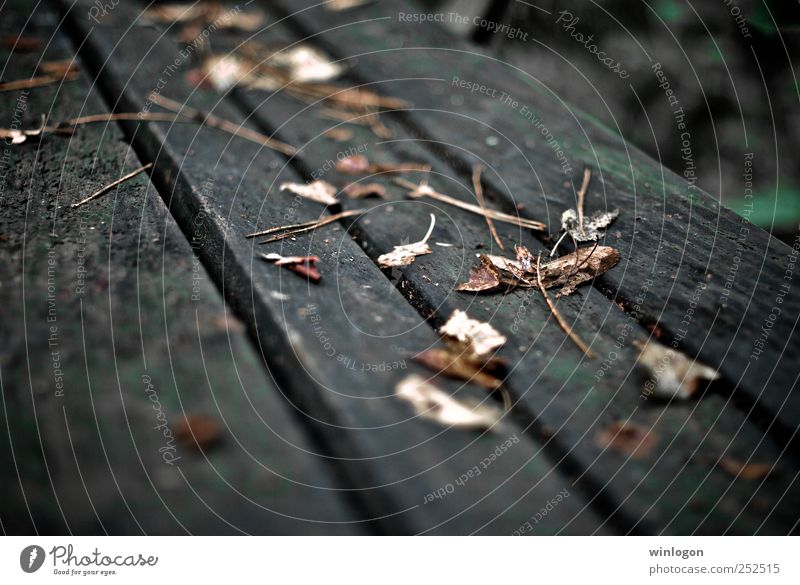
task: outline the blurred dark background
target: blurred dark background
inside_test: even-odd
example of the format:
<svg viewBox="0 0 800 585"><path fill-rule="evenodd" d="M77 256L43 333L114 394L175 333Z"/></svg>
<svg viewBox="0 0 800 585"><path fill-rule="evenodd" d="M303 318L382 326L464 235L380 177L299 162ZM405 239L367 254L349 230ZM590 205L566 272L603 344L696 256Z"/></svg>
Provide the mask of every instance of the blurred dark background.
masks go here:
<svg viewBox="0 0 800 585"><path fill-rule="evenodd" d="M795 157L800 150L800 88L796 66L800 60L800 3L796 0L648 0L525 0L419 0L427 10L482 16L528 32L527 40L507 38L470 25L450 28L501 55L505 60L533 75L561 98L593 116L679 174L685 168L680 149L680 135L663 89L659 87L651 64L659 61L684 112L691 139L699 186L778 237L788 241L796 236L800 222L800 168ZM594 35L593 43L620 64L630 75L623 80L571 35ZM746 153L752 153L752 200L747 199L744 174ZM558 19L563 10L580 19L568 31Z"/></svg>

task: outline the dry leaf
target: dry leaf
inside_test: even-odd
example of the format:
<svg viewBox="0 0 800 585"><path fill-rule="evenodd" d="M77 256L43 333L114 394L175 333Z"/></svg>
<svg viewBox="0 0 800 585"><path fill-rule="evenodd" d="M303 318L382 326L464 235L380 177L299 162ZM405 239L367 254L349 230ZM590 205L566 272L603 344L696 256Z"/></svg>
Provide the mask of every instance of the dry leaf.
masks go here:
<svg viewBox="0 0 800 585"><path fill-rule="evenodd" d="M224 92L237 85L248 85L254 81L253 70L250 63L234 55L209 55L203 59L200 69L202 75L211 86L219 91Z"/></svg>
<svg viewBox="0 0 800 585"><path fill-rule="evenodd" d="M720 376L715 369L691 359L684 354L676 350L665 346L655 341L651 340L646 343L636 343L641 350L638 359L638 363L647 369L653 380L653 392L657 397L667 399L675 398L684 399L689 399L701 388L703 382L717 380Z"/></svg>
<svg viewBox="0 0 800 585"><path fill-rule="evenodd" d="M218 420L207 415L199 414L189 415L177 420L173 427L173 435L177 441L185 447L190 447L205 451L212 447L221 440L223 427Z"/></svg>
<svg viewBox="0 0 800 585"><path fill-rule="evenodd" d="M263 22L264 18L260 12L246 12L225 8L221 4L213 2L199 2L195 4L156 4L149 7L143 13L144 21L163 23L169 24L174 23L185 23L196 20L200 24L211 24L220 29L237 29L247 31L257 30Z"/></svg>
<svg viewBox="0 0 800 585"><path fill-rule="evenodd" d="M461 284L457 286L456 290L461 291L480 292L497 289L500 285L500 280L499 271L491 264L483 263L479 266L470 268L470 274L469 281Z"/></svg>
<svg viewBox="0 0 800 585"><path fill-rule="evenodd" d="M751 480L762 479L770 474L774 469L774 465L762 463L746 463L730 458L723 458L719 460L719 466L725 471L738 479Z"/></svg>
<svg viewBox="0 0 800 585"><path fill-rule="evenodd" d="M503 362L494 359L489 366L484 366L468 359L464 354L444 348L432 348L413 356L414 360L436 372L453 378L475 383L489 390L496 390L502 387L503 381L491 372L497 371L497 366Z"/></svg>
<svg viewBox="0 0 800 585"><path fill-rule="evenodd" d="M489 429L500 420L501 410L482 404L473 404L459 401L449 395L420 376L415 374L403 379L396 388L396 395L411 404L418 415L427 418L443 425L472 429Z"/></svg>
<svg viewBox="0 0 800 585"><path fill-rule="evenodd" d="M562 214L561 219L562 230L570 235L575 241L579 242L596 241L604 235L603 229L610 225L619 214L618 210L607 212L596 212L588 218L584 218L583 230L581 230L578 218L578 213L572 209L568 209Z"/></svg>
<svg viewBox="0 0 800 585"><path fill-rule="evenodd" d="M612 268L619 261L620 255L616 249L606 246L588 246L544 264L540 268L543 285L546 289L562 287L557 296L566 296L574 292L575 288ZM523 246L516 246L517 259L513 260L502 256L482 254L478 256L482 265L475 273L471 272L469 282L459 285L455 290L472 292L479 291L496 291L506 287L537 287L535 266L531 264L533 260L532 254ZM473 282L473 274L485 281L486 287L477 288ZM493 281L486 270L497 272L497 284L493 287L488 287Z"/></svg>
<svg viewBox="0 0 800 585"><path fill-rule="evenodd" d="M651 430L637 424L630 422L619 421L608 426L598 435L597 442L603 448L609 447L638 459L646 458L658 444L657 438Z"/></svg>
<svg viewBox="0 0 800 585"><path fill-rule="evenodd" d="M446 341L464 353L466 358L475 362L484 363L491 358L495 351L503 345L507 339L488 323L481 322L471 318L463 311L456 309L445 324L439 329L439 333L444 337Z"/></svg>
<svg viewBox="0 0 800 585"><path fill-rule="evenodd" d="M322 180L318 180L307 184L286 182L280 185L279 191L287 190L299 196L327 206L340 204L336 197L337 190L334 186L327 182Z"/></svg>
<svg viewBox="0 0 800 585"><path fill-rule="evenodd" d="M432 232L435 225L435 215L430 214L431 220L430 226L424 238L417 242L393 247L393 251L379 256L378 263L381 268L384 268L409 265L414 262L416 256L421 255L430 254L432 251L427 242Z"/></svg>
<svg viewBox="0 0 800 585"><path fill-rule="evenodd" d="M272 262L277 266L281 266L290 270L316 283L320 282L321 276L315 265L321 260L316 256L294 256L284 257L277 253L263 254L262 252L261 256L264 260Z"/></svg>
<svg viewBox="0 0 800 585"><path fill-rule="evenodd" d="M284 69L291 80L299 82L322 82L334 79L340 75L344 69L340 64L334 63L322 52L313 46L302 44L273 54L267 61L268 64Z"/></svg>
<svg viewBox="0 0 800 585"><path fill-rule="evenodd" d="M0 128L0 139L6 140L10 139L12 144L20 144L25 142L27 138L41 135L44 129L42 128L31 130L8 129Z"/></svg>
<svg viewBox="0 0 800 585"><path fill-rule="evenodd" d="M361 199L369 197L379 197L384 198L387 196L385 187L378 183L369 183L365 184L357 183L353 183L345 187L344 191L347 196L352 199Z"/></svg>

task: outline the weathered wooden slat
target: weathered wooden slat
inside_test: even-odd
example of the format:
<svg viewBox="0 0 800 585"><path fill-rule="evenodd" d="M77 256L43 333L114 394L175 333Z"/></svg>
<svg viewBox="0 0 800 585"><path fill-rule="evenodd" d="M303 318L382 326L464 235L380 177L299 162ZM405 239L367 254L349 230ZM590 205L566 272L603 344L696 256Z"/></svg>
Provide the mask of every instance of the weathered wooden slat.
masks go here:
<svg viewBox="0 0 800 585"><path fill-rule="evenodd" d="M568 481L542 448L507 421L500 432L482 435L458 430L445 430L413 416L411 409L393 396L395 384L410 373L426 371L407 360L401 348L428 347L436 337L344 229L335 225L308 241L287 241L277 249L284 254L314 254L321 257L322 284L315 286L255 258L254 242L244 238L264 215L277 224L317 217L321 211L316 205L269 193L282 181L300 179L283 157L205 127L140 125L127 127L142 159L155 161L154 177L179 223L190 236L204 236L196 251L230 300L253 328L269 368L299 413L330 449L330 455L357 491L355 496L374 517L380 517L382 529L397 532L510 532L517 529L564 489L572 491ZM138 13L122 4L86 38L86 54L103 56L91 61L107 94L120 109L142 108L166 66L174 63L182 48L153 28L128 29ZM578 493L573 493L533 528L536 533L609 531ZM237 122L242 119L234 108L211 93L193 95L183 78L193 63L181 60L163 88L163 94L181 101L191 97L191 104ZM425 505L427 495L446 488L488 456L510 433L521 440L480 474L441 499ZM459 395L486 399L484 392L441 381L443 387ZM77 17L69 19L82 32L75 38L82 44L88 27ZM210 179L214 189L200 189Z"/></svg>
<svg viewBox="0 0 800 585"><path fill-rule="evenodd" d="M586 362L553 321L538 291L489 296L454 293L455 284L465 281L478 246L486 251L493 245L484 219L428 200L403 201L402 190L389 186L391 175L360 178L339 174L328 161L350 152L359 152L374 162L430 164L432 181L439 189L468 201L473 198L469 176L459 175L435 158L402 126L386 118L395 140L382 140L360 125L347 125L354 136L343 144L323 134L331 125L319 107L311 107L280 94L237 90L236 96L266 129L280 128L280 137L302 148L303 157L292 162L309 178L324 178L341 188L353 181L385 183L394 196L385 213L375 212L358 224L359 240L373 259L402 241L414 241L421 237L429 212L435 211L438 218L434 239L452 247L433 246L433 254L421 257L413 265L396 271L401 291L438 326L456 307L489 321L512 338L504 355L514 367L507 382L526 425L534 420L539 433L553 434L550 443L579 471L581 488L609 509L619 510L616 516L632 530L648 532L722 532L752 533L760 529L779 533L791 530L797 515L789 499L780 499L787 489L796 493L794 474L798 464L723 399L711 393L698 403L667 405L642 399L642 373L632 367L637 353L630 341L647 339L649 333L591 286L558 304L601 358ZM660 445L648 456L636 459L597 445L597 435L613 421L628 420L652 429ZM716 465L719 458L775 462L782 471L766 484L738 481ZM533 237L505 224L496 224L509 250L518 241L535 250L545 250ZM278 23L256 38L266 44L289 46L297 39ZM244 39L231 35L218 51L235 46ZM354 203L342 195L346 207L367 208L375 202ZM760 527L777 502L780 512ZM409 355L422 348L405 348ZM270 226L269 216L259 220Z"/></svg>
<svg viewBox="0 0 800 585"><path fill-rule="evenodd" d="M575 192L585 163L595 169L586 210L619 208L622 212L610 232L623 257L620 268L599 279L599 288L641 322L659 326L664 343L672 343L719 369L726 379L721 392L744 402L764 428L768 427L784 442L793 441L800 417L800 397L794 390L799 371L800 349L794 328L800 315L800 298L792 293L797 253L732 212L673 172L669 171L541 86L532 76L474 48L431 23L398 18L420 10L405 2L374 2L343 12L331 12L315 2L277 2L268 5L294 15L286 21L338 58L362 81L377 82L383 93L414 102L414 110L402 114L404 122L432 141L430 147L463 171L475 155L498 171L487 175L488 198L508 211L521 202L523 215L546 221L556 235L561 212L575 205ZM458 87L459 80L488 87L493 96ZM698 135L689 148L702 149Z"/></svg>
<svg viewBox="0 0 800 585"><path fill-rule="evenodd" d="M51 136L3 149L0 267L2 318L0 438L0 520L4 534L201 533L364 533L362 510L353 507L329 463L320 456L267 374L239 320L232 314L145 174L77 210L68 204L141 165L114 123L82 128L71 137ZM37 127L42 112L54 121L107 111L102 100L84 76L66 84L4 94L0 106L0 126ZM3 80L31 76L39 62L70 58L73 52L55 28L55 14L39 5L25 29L5 17L5 4L1 34L37 36L48 46L43 54L2 53ZM172 429L183 413L208 415L222 424L221 442L204 454L164 436L164 422ZM16 15L30 16L29 2L15 2Z"/></svg>

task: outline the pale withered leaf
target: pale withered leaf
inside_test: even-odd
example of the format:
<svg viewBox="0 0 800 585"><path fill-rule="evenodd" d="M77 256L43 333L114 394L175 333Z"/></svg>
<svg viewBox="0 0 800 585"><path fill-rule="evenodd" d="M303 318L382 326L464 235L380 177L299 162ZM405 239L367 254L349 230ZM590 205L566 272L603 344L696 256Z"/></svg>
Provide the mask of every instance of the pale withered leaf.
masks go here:
<svg viewBox="0 0 800 585"><path fill-rule="evenodd" d="M302 44L273 54L266 63L285 70L291 80L299 82L322 82L334 79L340 75L344 69L340 64L331 62L329 58L320 50L310 45Z"/></svg>
<svg viewBox="0 0 800 585"><path fill-rule="evenodd" d="M499 409L478 403L463 402L455 399L419 375L413 374L403 379L396 388L396 395L411 404L417 415L427 418L445 426L480 430L489 429L499 421L502 413Z"/></svg>
<svg viewBox="0 0 800 585"><path fill-rule="evenodd" d="M635 344L642 349L638 358L638 363L646 369L651 377L653 394L657 397L667 399L675 398L684 399L690 399L705 383L718 379L720 374L715 369L691 359L684 354L672 348L667 347L653 340L647 342Z"/></svg>
<svg viewBox="0 0 800 585"><path fill-rule="evenodd" d="M432 251L427 242L432 232L435 225L435 216L430 213L431 223L427 233L423 239L414 243L397 246L390 252L379 256L378 263L381 268L404 266L410 265L418 255L430 254Z"/></svg>
<svg viewBox="0 0 800 585"><path fill-rule="evenodd" d="M490 359L496 350L506 342L507 338L489 324L471 318L463 311L456 309L445 324L439 329L439 333L444 337L447 342L464 353L466 358L475 362L483 363Z"/></svg>
<svg viewBox="0 0 800 585"><path fill-rule="evenodd" d="M301 197L326 205L337 205L339 202L335 196L337 192L336 188L328 182L322 180L318 180L307 184L286 182L281 184L279 188L280 191L287 190Z"/></svg>
<svg viewBox="0 0 800 585"><path fill-rule="evenodd" d="M204 58L200 69L206 80L216 89L220 91L226 91L235 86L240 85L247 85L253 83L253 70L251 64L247 61L233 55L210 55Z"/></svg>
<svg viewBox="0 0 800 585"><path fill-rule="evenodd" d="M329 0L324 4L326 9L332 11L341 11L360 6L372 1L373 0Z"/></svg>
<svg viewBox="0 0 800 585"><path fill-rule="evenodd" d="M604 228L611 224L618 215L620 211L616 210L609 212L596 212L588 217L584 218L583 230L581 230L577 210L569 209L562 213L561 220L562 230L567 233L578 242L596 241L602 237Z"/></svg>

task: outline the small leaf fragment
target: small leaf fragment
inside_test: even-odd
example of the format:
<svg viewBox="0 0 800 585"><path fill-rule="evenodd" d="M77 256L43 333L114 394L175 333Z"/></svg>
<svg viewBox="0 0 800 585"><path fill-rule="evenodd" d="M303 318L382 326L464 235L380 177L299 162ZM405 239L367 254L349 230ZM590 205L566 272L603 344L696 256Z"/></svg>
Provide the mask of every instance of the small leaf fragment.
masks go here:
<svg viewBox="0 0 800 585"><path fill-rule="evenodd" d="M328 182L322 180L318 180L307 184L286 182L280 185L279 191L287 190L299 196L327 206L340 204L335 196L337 192L336 188Z"/></svg>
<svg viewBox="0 0 800 585"><path fill-rule="evenodd" d="M401 381L396 388L396 396L410 403L418 415L443 425L471 429L482 430L489 429L499 421L501 414L500 410L483 404L466 402L457 400L420 376L412 373Z"/></svg>
<svg viewBox="0 0 800 585"><path fill-rule="evenodd" d="M361 199L369 197L376 197L385 198L387 194L384 186L378 183L369 183L365 184L359 183L350 183L344 190L345 194L352 199Z"/></svg>
<svg viewBox="0 0 800 585"><path fill-rule="evenodd" d="M577 212L571 208L562 213L561 218L562 230L567 233L578 242L597 241L604 235L604 229L613 222L619 214L618 210L607 212L596 212L584 220L583 230L581 231Z"/></svg>
<svg viewBox="0 0 800 585"><path fill-rule="evenodd" d="M736 478L751 481L766 478L774 469L774 464L756 463L749 463L743 462L730 458L723 458L719 460L719 466L725 471Z"/></svg>
<svg viewBox="0 0 800 585"><path fill-rule="evenodd" d="M616 421L601 431L597 438L597 442L600 447L613 449L637 459L646 458L658 444L658 439L650 429L629 421Z"/></svg>
<svg viewBox="0 0 800 585"><path fill-rule="evenodd" d="M427 242L432 232L435 225L435 215L430 214L431 219L431 223L428 231L423 239L414 243L397 246L390 252L379 256L378 263L381 268L384 268L409 265L414 262L416 256L430 254L432 251Z"/></svg>
<svg viewBox="0 0 800 585"><path fill-rule="evenodd" d="M499 271L491 264L482 263L479 267L470 267L470 272L469 281L458 285L456 289L458 291L481 292L495 289L500 286L500 280Z"/></svg>
<svg viewBox="0 0 800 585"><path fill-rule="evenodd" d="M207 451L221 440L223 427L221 423L216 419L210 416L203 414L189 414L177 420L172 429L173 435L177 441L185 447L197 449L201 451Z"/></svg>
<svg viewBox="0 0 800 585"><path fill-rule="evenodd" d="M636 343L641 350L637 362L649 372L653 383L653 392L657 397L667 399L689 399L701 388L704 382L709 382L720 378L719 373L713 368L691 359L681 352L663 345L653 340L643 343Z"/></svg>
<svg viewBox="0 0 800 585"><path fill-rule="evenodd" d="M321 260L318 256L294 256L284 257L277 253L263 254L259 255L265 260L273 263L277 266L281 266L290 270L316 283L320 282L321 276L315 265Z"/></svg>
<svg viewBox="0 0 800 585"><path fill-rule="evenodd" d="M491 358L495 351L505 344L508 339L489 324L471 318L463 311L456 309L445 324L438 331L450 345L463 352L466 358L478 363L484 363Z"/></svg>

